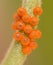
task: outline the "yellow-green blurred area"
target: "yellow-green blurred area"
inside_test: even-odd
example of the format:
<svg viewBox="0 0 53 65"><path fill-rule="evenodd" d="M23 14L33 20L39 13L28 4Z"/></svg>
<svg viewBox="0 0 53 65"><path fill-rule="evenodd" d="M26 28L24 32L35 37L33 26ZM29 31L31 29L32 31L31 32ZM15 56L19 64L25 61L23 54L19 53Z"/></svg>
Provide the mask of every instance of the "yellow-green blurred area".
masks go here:
<svg viewBox="0 0 53 65"><path fill-rule="evenodd" d="M39 23L38 30L39 28L42 32L42 38L37 41L39 46L37 50L33 51L33 53L29 56L28 57L28 58L25 63L24 65L53 65L53 10L52 5L53 7L53 1L51 0L41 0L43 1L43 5L42 5L44 12L42 16L40 18L40 25ZM9 49L9 46L12 40L13 36L13 30L11 28L11 24L14 20L13 19L13 15L16 11L19 6L21 6L21 0L0 0L0 63L3 58L7 50L8 47Z"/></svg>

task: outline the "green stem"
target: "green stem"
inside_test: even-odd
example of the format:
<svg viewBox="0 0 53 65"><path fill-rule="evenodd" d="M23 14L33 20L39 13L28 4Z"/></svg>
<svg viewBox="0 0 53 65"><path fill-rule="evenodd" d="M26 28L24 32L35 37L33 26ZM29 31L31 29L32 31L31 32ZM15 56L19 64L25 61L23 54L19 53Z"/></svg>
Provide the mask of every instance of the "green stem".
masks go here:
<svg viewBox="0 0 53 65"><path fill-rule="evenodd" d="M26 57L27 56L22 53L22 46L19 42L16 41L12 43L16 43L12 46L14 47L12 48L9 55L7 59L4 63L4 65L21 65L25 59Z"/></svg>
<svg viewBox="0 0 53 65"><path fill-rule="evenodd" d="M5 57L1 64L2 65L23 65L24 62L27 57L27 55L23 54L22 49L22 45L18 42L14 40L13 40L9 49L7 52ZM40 7L41 3L41 0L22 0L22 6L24 6L27 10L29 14L33 16L33 12L32 14L33 11L33 8L39 5Z"/></svg>

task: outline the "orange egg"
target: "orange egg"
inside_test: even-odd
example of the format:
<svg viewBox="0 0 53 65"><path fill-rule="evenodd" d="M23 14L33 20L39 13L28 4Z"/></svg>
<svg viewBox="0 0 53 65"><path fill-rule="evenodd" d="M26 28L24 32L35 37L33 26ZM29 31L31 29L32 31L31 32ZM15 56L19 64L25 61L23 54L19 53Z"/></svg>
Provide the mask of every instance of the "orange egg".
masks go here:
<svg viewBox="0 0 53 65"><path fill-rule="evenodd" d="M42 34L40 30L35 30L36 34L36 36L35 34L36 38L41 38Z"/></svg>
<svg viewBox="0 0 53 65"><path fill-rule="evenodd" d="M27 14L23 16L22 19L25 23L29 23L31 19L30 15L28 14Z"/></svg>
<svg viewBox="0 0 53 65"><path fill-rule="evenodd" d="M36 26L39 24L39 18L32 16L34 17L31 17L30 25L31 23L31 25Z"/></svg>
<svg viewBox="0 0 53 65"><path fill-rule="evenodd" d="M18 41L20 41L21 37L22 37L22 33L20 32L15 32L14 35L14 39Z"/></svg>
<svg viewBox="0 0 53 65"><path fill-rule="evenodd" d="M31 47L27 46L28 47L25 47L22 49L23 53L27 55L31 54L32 50Z"/></svg>
<svg viewBox="0 0 53 65"><path fill-rule="evenodd" d="M17 21L17 25L16 23L17 27L18 30L24 30L22 29L26 26L25 25L22 21Z"/></svg>
<svg viewBox="0 0 53 65"><path fill-rule="evenodd" d="M28 34L32 31L32 26L28 24L24 27L24 32Z"/></svg>
<svg viewBox="0 0 53 65"><path fill-rule="evenodd" d="M33 41L31 41L29 45L33 50L37 48L38 46L37 42Z"/></svg>
<svg viewBox="0 0 53 65"><path fill-rule="evenodd" d="M36 15L41 15L43 12L42 8L38 6L34 8L33 13Z"/></svg>
<svg viewBox="0 0 53 65"><path fill-rule="evenodd" d="M29 38L34 39L36 38L36 33L34 29L29 35Z"/></svg>
<svg viewBox="0 0 53 65"><path fill-rule="evenodd" d="M24 7L20 7L19 9L18 7L17 14L21 17L26 14L26 9Z"/></svg>
<svg viewBox="0 0 53 65"><path fill-rule="evenodd" d="M12 24L12 28L13 30L17 30L16 22L13 22Z"/></svg>
<svg viewBox="0 0 53 65"><path fill-rule="evenodd" d="M16 12L14 15L14 19L15 21L19 21L20 19L20 18Z"/></svg>
<svg viewBox="0 0 53 65"><path fill-rule="evenodd" d="M30 40L28 37L22 36L21 40L21 44L25 46L29 44Z"/></svg>

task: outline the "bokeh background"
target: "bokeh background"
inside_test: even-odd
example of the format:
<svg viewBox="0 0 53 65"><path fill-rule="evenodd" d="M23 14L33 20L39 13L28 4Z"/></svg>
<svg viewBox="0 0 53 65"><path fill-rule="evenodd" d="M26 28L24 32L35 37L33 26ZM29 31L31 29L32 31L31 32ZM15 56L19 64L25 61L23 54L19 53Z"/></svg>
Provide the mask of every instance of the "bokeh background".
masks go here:
<svg viewBox="0 0 53 65"><path fill-rule="evenodd" d="M42 5L44 12L42 16L40 18L40 23L38 27L42 32L43 33L42 38L38 40L38 42L39 48L37 50L33 51L33 53L29 56L24 65L53 65L53 1L51 0L41 0L43 1L43 5ZM3 57L4 57L6 52L9 47L13 37L13 32L14 32L11 28L11 24L13 21L13 15L16 11L16 10L20 5L21 7L21 0L0 0L0 63L2 61Z"/></svg>

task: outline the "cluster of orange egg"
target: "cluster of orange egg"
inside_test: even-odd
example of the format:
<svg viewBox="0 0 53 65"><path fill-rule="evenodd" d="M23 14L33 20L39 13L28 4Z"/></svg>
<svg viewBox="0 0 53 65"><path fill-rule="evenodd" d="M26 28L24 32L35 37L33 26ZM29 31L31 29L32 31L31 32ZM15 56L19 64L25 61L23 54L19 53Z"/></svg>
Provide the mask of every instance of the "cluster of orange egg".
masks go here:
<svg viewBox="0 0 53 65"><path fill-rule="evenodd" d="M41 37L41 31L37 29L35 29L33 28L39 24L39 17L38 19L37 15L40 16L41 15L43 11L41 7L37 6L39 7L35 7L33 11L34 16L30 16L30 15L24 7L22 7L18 8L17 12L15 13L14 18L15 22L12 23L12 26L13 30L17 30L16 31L14 34L14 39L21 42L22 46L23 46L22 50L24 54L30 54L32 51L33 50L37 48L38 46L37 42L35 40Z"/></svg>

